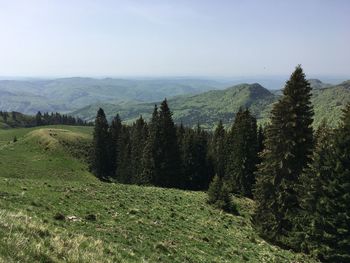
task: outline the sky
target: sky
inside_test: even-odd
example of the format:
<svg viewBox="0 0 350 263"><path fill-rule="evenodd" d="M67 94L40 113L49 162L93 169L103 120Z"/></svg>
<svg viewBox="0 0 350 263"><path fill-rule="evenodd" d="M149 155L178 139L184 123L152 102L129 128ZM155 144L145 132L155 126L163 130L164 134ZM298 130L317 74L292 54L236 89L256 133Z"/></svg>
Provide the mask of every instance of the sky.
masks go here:
<svg viewBox="0 0 350 263"><path fill-rule="evenodd" d="M202 76L206 77L269 76L290 74L297 64L301 64L308 75L350 76L350 1L346 0L182 0L130 0L126 1L90 0L0 0L0 76L52 77L65 76L108 76L112 77L123 76Z"/></svg>

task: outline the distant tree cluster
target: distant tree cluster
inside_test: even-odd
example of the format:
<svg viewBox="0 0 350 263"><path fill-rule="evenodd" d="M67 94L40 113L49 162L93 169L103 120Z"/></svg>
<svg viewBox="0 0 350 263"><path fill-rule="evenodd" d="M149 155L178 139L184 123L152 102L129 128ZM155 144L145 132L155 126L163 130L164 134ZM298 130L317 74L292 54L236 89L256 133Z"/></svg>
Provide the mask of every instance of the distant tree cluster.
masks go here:
<svg viewBox="0 0 350 263"><path fill-rule="evenodd" d="M92 125L94 124L85 121L78 117L74 117L69 115L61 114L56 112L56 113L51 112L51 113L46 112L42 114L40 111L36 114L35 119L35 126L48 125L70 125L85 126Z"/></svg>
<svg viewBox="0 0 350 263"><path fill-rule="evenodd" d="M155 106L150 122L146 123L141 116L132 126L123 125L118 114L109 125L103 110L99 109L96 117L93 144L94 149L91 166L92 171L102 180L115 180L122 183L149 185L195 190L207 190L215 174L215 179L209 189L209 197L208 202L219 208L232 212L237 212L231 199L232 194L238 194L252 198L252 188L255 182L255 174L256 166L259 160L257 151L261 150L263 133L262 129L257 130L257 122L248 109L240 109L230 130L226 132L221 121L213 134L202 129L198 124L196 128L190 128L174 124L171 112L165 99L161 104L159 109Z"/></svg>
<svg viewBox="0 0 350 263"><path fill-rule="evenodd" d="M42 114L40 111L34 116L26 115L14 111L10 112L4 111L0 111L0 120L11 127L32 127L46 125L67 125L88 126L92 126L94 123L84 121L80 118L76 118L72 116L67 115L58 113L50 113L46 112Z"/></svg>
<svg viewBox="0 0 350 263"><path fill-rule="evenodd" d="M104 180L115 180L122 183L154 185L162 187L171 187L195 190L206 190L214 175L218 175L220 181L224 181L229 194L234 193L252 197L252 187L255 181L254 174L255 168L258 161L258 153L259 149L256 119L251 115L248 109L239 111L231 130L227 133L220 122L214 134L204 130L198 125L194 129L174 124L171 112L165 99L161 104L159 109L155 106L150 122L146 123L141 116L132 126L123 125L118 114L112 121L109 126L103 109L99 109L96 117L93 143L94 152L91 167L92 171L100 178Z"/></svg>
<svg viewBox="0 0 350 263"><path fill-rule="evenodd" d="M212 176L212 163L208 151L210 138L210 134L199 127L195 129L186 128L181 125L177 126L173 123L172 114L165 99L161 104L159 109L155 106L150 122L147 124L141 116L132 126L123 125L118 114L109 125L103 110L99 109L96 117L93 141L94 146L94 150L91 167L92 171L101 179L106 180L114 180L124 183L132 184L153 185L164 187L172 187L185 189L200 190L207 189Z"/></svg>

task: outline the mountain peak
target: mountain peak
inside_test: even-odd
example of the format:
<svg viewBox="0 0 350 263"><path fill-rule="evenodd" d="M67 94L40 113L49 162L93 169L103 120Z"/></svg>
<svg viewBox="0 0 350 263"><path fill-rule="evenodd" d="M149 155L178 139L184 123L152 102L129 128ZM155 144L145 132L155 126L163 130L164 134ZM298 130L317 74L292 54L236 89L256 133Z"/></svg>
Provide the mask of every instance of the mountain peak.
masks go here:
<svg viewBox="0 0 350 263"><path fill-rule="evenodd" d="M308 81L313 89L321 89L326 88L332 85L325 83L318 79L309 79Z"/></svg>

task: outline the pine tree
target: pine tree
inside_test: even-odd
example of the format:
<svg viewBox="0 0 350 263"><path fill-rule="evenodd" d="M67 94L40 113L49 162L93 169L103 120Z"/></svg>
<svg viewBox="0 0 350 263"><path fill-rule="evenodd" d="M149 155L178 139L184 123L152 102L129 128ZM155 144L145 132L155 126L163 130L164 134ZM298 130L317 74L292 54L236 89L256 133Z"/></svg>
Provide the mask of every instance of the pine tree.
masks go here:
<svg viewBox="0 0 350 263"><path fill-rule="evenodd" d="M197 190L201 190L208 189L211 177L209 165L208 152L208 135L205 131L201 129L200 125L198 123L195 133L195 154L196 166L197 168L195 173L192 178L192 189Z"/></svg>
<svg viewBox="0 0 350 263"><path fill-rule="evenodd" d="M161 153L160 130L159 113L157 105L155 105L154 108L149 126L149 133L146 145L143 152L143 169L142 176L151 179L151 183L154 185L157 185L161 176L159 173L161 168L159 168L161 157L162 159Z"/></svg>
<svg viewBox="0 0 350 263"><path fill-rule="evenodd" d="M39 126L43 125L42 116L41 112L39 110L37 114L36 115L36 119L35 117L36 121L36 126ZM6 123L6 120L5 121Z"/></svg>
<svg viewBox="0 0 350 263"><path fill-rule="evenodd" d="M208 193L208 203L211 204L215 204L216 202L219 198L222 186L222 178L217 175L215 175L212 181L209 186Z"/></svg>
<svg viewBox="0 0 350 263"><path fill-rule="evenodd" d="M110 154L110 141L109 128L104 111L100 108L97 113L95 121L95 126L93 136L93 153L92 164L91 168L94 174L99 178L103 180L110 176L111 169Z"/></svg>
<svg viewBox="0 0 350 263"><path fill-rule="evenodd" d="M210 181L210 175L208 170L207 149L208 146L207 135L198 124L196 130L191 129L187 129L184 136L182 150L182 169L185 184L183 188L194 190L200 190L207 189Z"/></svg>
<svg viewBox="0 0 350 263"><path fill-rule="evenodd" d="M119 139L121 134L122 126L121 120L119 114L117 114L113 119L111 123L110 129L111 143L110 155L111 161L111 176L116 177L118 154L120 150L119 143Z"/></svg>
<svg viewBox="0 0 350 263"><path fill-rule="evenodd" d="M131 165L130 159L131 161L131 147L130 132L130 128L127 126L123 125L120 134L118 142L118 145L119 149L118 149L116 176L117 180L122 183L128 184L132 183L133 180L132 175L133 177Z"/></svg>
<svg viewBox="0 0 350 263"><path fill-rule="evenodd" d="M230 187L231 191L250 197L252 196L252 188L255 182L255 174L258 157L257 126L256 120L250 113L248 109L244 110L240 109L236 115L235 120L229 135L231 138L231 144L228 153L228 162L226 170L226 180Z"/></svg>
<svg viewBox="0 0 350 263"><path fill-rule="evenodd" d="M221 209L227 212L232 212L230 213L238 214L238 211L236 205L232 202L231 197L230 191L228 185L223 182L223 179L216 175L215 175L212 182L210 183L208 191L208 203L212 205L216 208Z"/></svg>
<svg viewBox="0 0 350 263"><path fill-rule="evenodd" d="M179 150L177 143L176 128L173 121L171 112L165 99L161 104L158 118L159 124L159 137L154 139L158 142L157 145L157 151L155 160L156 166L155 180L157 185L165 187L182 187L183 181L181 169L181 162Z"/></svg>
<svg viewBox="0 0 350 263"><path fill-rule="evenodd" d="M148 134L147 124L146 123L142 117L141 115L140 117L133 126L131 130L131 157L130 161L131 167L131 172L133 179L132 183L139 184L143 184L142 172L143 170L142 165L143 151L145 147Z"/></svg>
<svg viewBox="0 0 350 263"><path fill-rule="evenodd" d="M299 204L297 198L297 190L299 183L299 177L309 161L313 143L313 137L312 122L313 112L310 100L311 94L311 89L300 66L299 65L291 76L284 89L282 98L274 105L271 114L271 123L267 129L265 144L265 149L261 156L263 161L259 166L257 174L257 181L255 189L255 196L257 207L254 217L255 224L257 229L262 236L269 240L283 245L289 247L293 247L297 246L293 236L293 228L295 224L296 216L299 212Z"/></svg>
<svg viewBox="0 0 350 263"><path fill-rule="evenodd" d="M138 181L139 184L143 185L147 185L152 184L155 180L154 181L155 173L155 163L153 153L153 143L149 136L142 152L142 157L141 161L142 169L140 177Z"/></svg>
<svg viewBox="0 0 350 263"><path fill-rule="evenodd" d="M264 149L264 142L265 138L264 131L263 127L260 124L258 130L258 135L256 136L258 136L257 140L258 144L258 151L259 153L263 151Z"/></svg>
<svg viewBox="0 0 350 263"><path fill-rule="evenodd" d="M227 161L226 159L225 144L226 131L224 129L222 121L220 120L218 125L215 130L212 142L210 147L211 149L211 156L213 160L215 174L216 174L221 178L223 178L225 173L225 169Z"/></svg>
<svg viewBox="0 0 350 263"><path fill-rule="evenodd" d="M192 189L193 185L192 184L192 179L196 172L197 164L196 165L195 148L195 132L191 129L186 129L182 143L181 153L182 161L182 168L184 183L183 187L187 189Z"/></svg>
<svg viewBox="0 0 350 263"><path fill-rule="evenodd" d="M315 254L324 262L350 262L350 165L350 103L344 111L342 119L342 126L335 132L334 137L329 128L323 124L316 135L317 142L311 164L302 177L302 187L300 193L301 204L305 221L302 228L306 233L305 239L301 236L300 241L304 241L304 244L309 251Z"/></svg>

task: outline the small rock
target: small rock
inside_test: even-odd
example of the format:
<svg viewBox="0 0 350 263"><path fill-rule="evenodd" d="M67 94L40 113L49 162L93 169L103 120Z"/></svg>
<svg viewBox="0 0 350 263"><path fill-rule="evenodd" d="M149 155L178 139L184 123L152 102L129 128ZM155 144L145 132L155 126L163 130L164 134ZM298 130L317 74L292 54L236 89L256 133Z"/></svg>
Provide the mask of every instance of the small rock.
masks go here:
<svg viewBox="0 0 350 263"><path fill-rule="evenodd" d="M63 214L59 213L57 213L54 217L55 220L60 220L61 221L65 220L65 216Z"/></svg>
<svg viewBox="0 0 350 263"><path fill-rule="evenodd" d="M71 216L67 216L67 219L70 221L77 222L75 221L79 221L81 220L77 217L73 215Z"/></svg>
<svg viewBox="0 0 350 263"><path fill-rule="evenodd" d="M89 221L96 221L97 220L97 216L94 214L89 214L85 216L85 219Z"/></svg>

